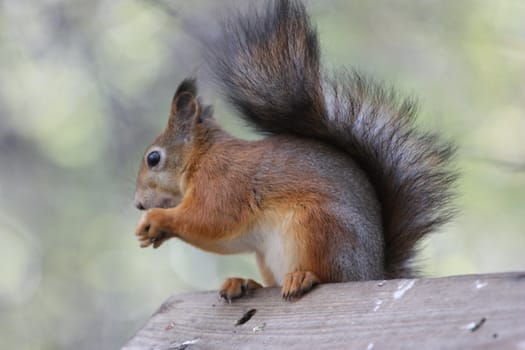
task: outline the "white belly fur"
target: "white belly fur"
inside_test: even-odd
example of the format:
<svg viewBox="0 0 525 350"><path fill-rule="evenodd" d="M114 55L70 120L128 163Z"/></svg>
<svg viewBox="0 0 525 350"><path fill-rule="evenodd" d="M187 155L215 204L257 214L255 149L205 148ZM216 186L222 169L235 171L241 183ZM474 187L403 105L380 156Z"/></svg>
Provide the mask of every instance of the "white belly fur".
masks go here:
<svg viewBox="0 0 525 350"><path fill-rule="evenodd" d="M289 262L296 261L292 255L296 251L287 246L287 241L291 236L289 232L293 217L293 213L291 212L283 216L272 213L267 213L257 226L254 235L259 240L256 250L263 258L264 263L272 273L276 282L281 286L286 274L292 270Z"/></svg>
<svg viewBox="0 0 525 350"><path fill-rule="evenodd" d="M284 215L276 213L272 211L267 211L262 216L260 220L255 224L250 232L245 232L237 237L223 242L222 251L229 254L248 252L256 252L261 256L266 267L271 271L276 282L281 286L287 272L291 272L294 267L290 263L297 261L295 256L296 252L295 245L287 245L287 241L294 236L289 233L293 218L293 211Z"/></svg>

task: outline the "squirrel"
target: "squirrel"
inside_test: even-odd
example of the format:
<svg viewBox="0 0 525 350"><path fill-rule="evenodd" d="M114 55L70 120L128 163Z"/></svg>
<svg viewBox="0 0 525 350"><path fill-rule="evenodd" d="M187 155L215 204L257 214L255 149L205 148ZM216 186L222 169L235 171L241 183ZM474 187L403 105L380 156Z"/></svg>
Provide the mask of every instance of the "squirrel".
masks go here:
<svg viewBox="0 0 525 350"><path fill-rule="evenodd" d="M340 71L333 75L325 74L321 69L318 37L304 5L297 0L270 0L261 8L234 15L222 23L220 38L207 47L205 57L226 99L241 117L267 137L256 141L241 140L228 134L214 120L212 107L201 103L194 78L188 78L179 85L173 98L167 126L147 150L139 171L134 204L144 212L136 231L141 247L158 247L173 236L201 249L219 254L254 253L265 286L281 286L282 298L296 299L320 283L403 278L418 275L413 260L419 242L452 217L455 211L451 202L456 173L450 164L456 148L433 133L418 131L414 125L417 104L411 99L401 99L392 91L354 71ZM220 296L229 301L262 286L252 279L228 278L220 288Z"/></svg>

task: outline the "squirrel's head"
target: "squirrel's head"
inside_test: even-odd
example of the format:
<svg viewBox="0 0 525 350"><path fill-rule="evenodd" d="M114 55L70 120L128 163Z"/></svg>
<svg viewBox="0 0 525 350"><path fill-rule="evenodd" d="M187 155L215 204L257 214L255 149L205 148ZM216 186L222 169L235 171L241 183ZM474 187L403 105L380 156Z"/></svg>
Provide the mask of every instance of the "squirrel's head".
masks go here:
<svg viewBox="0 0 525 350"><path fill-rule="evenodd" d="M211 121L211 106L202 107L197 96L196 83L194 79L186 79L179 85L172 101L171 110L167 126L146 151L141 164L138 176L135 197L135 204L138 209L167 208L176 206L180 202L185 189L188 170L191 166L190 161L194 162L206 145L209 125Z"/></svg>

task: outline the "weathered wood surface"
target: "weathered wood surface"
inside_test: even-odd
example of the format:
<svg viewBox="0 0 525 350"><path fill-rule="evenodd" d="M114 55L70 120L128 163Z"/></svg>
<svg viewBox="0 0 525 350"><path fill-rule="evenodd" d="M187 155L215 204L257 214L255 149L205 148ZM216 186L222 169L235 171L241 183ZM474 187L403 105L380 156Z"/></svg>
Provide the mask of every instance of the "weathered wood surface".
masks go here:
<svg viewBox="0 0 525 350"><path fill-rule="evenodd" d="M252 295L228 304L219 300L217 292L203 292L172 296L159 309L139 332L122 348L127 350L144 349L166 350L227 349L355 349L525 349L525 272L496 274L459 276L444 278L358 282L339 284L321 285L298 301L288 302L281 300L278 288L256 290ZM235 326L236 322L251 308L257 311L245 324Z"/></svg>

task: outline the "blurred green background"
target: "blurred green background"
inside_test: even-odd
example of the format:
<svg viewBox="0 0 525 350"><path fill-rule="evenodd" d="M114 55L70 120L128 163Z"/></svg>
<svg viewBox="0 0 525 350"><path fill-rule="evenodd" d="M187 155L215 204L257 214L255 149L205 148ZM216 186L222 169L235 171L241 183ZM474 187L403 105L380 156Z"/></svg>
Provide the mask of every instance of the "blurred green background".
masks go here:
<svg viewBox="0 0 525 350"><path fill-rule="evenodd" d="M188 291L217 289L224 277L234 275L259 278L252 256L222 257L204 253L174 239L158 250L140 249L133 233L140 214L133 206L134 179L143 151L165 124L172 94L179 81L187 75L199 75L204 98L216 106L216 116L232 133L249 135L220 101L203 68L197 38L214 36L216 16L230 6L237 7L243 2L110 0L81 1L49 0L34 1L6 0L0 2L0 341L0 349L115 349L124 344L170 294ZM309 7L320 33L326 67L350 65L397 85L404 94L418 96L421 102L420 125L438 131L461 146L457 163L463 174L459 186L460 216L427 242L421 259L427 276L518 270L525 270L525 3L521 0L431 1L331 1L308 1Z"/></svg>

